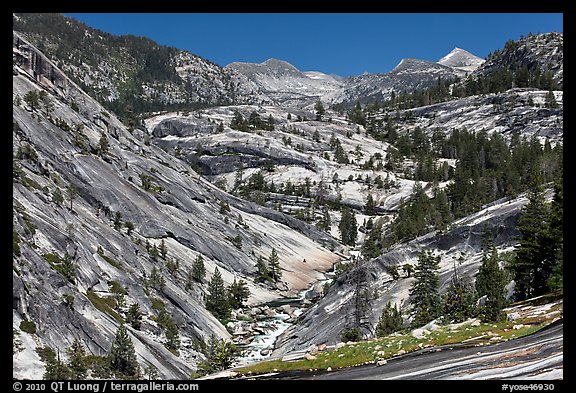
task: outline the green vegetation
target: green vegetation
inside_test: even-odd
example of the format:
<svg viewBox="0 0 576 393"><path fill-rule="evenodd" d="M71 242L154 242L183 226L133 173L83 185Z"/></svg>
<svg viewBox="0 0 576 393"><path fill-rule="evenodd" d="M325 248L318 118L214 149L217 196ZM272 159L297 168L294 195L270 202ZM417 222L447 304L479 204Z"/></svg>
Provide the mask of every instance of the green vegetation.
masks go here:
<svg viewBox="0 0 576 393"><path fill-rule="evenodd" d="M206 360L201 361L198 365L197 371L193 378L201 377L201 376L228 369L233 363L235 359L241 355L241 350L231 342L217 339L214 335L210 339L205 347L204 353L206 356Z"/></svg>
<svg viewBox="0 0 576 393"><path fill-rule="evenodd" d="M478 297L487 296L483 306L481 306L479 312L483 321L500 321L503 317L502 309L506 303L506 294L505 290L506 282L505 272L499 267L499 256L496 249L493 245L490 252L486 249L483 257L482 264L476 277L475 286L476 292Z"/></svg>
<svg viewBox="0 0 576 393"><path fill-rule="evenodd" d="M376 326L375 333L376 337L383 337L398 331L402 329L402 325L403 323L401 314L396 304L388 302L382 312L381 316Z"/></svg>
<svg viewBox="0 0 576 393"><path fill-rule="evenodd" d="M438 273L440 260L440 256L435 256L430 252L426 251L422 251L419 256L419 260L414 273L415 280L410 290L410 295L412 298L412 310L413 320L412 325L416 327L422 326L441 315L442 309L442 300L439 293L439 282Z"/></svg>
<svg viewBox="0 0 576 393"><path fill-rule="evenodd" d="M250 292L247 285L245 281L243 280L236 281L236 278L234 278L234 282L229 285L228 290L228 303L232 309L237 309L242 307L244 302L250 297Z"/></svg>
<svg viewBox="0 0 576 393"><path fill-rule="evenodd" d="M318 353L312 360L304 359L289 361L278 359L260 362L233 370L243 375L252 375L278 371L309 370L324 370L329 367L334 370L341 368L376 362L382 359L388 359L402 353L407 353L426 348L438 347L446 345L468 347L479 345L485 345L522 337L535 332L548 325L552 320L553 316L541 316L536 318L521 318L511 322L506 320L494 323L466 324L457 329L453 329L448 326L442 326L422 338L415 338L411 333L395 334L367 341L354 342L349 345L329 349ZM562 303L553 307L552 310L562 310ZM513 330L514 325L523 326Z"/></svg>
<svg viewBox="0 0 576 393"><path fill-rule="evenodd" d="M530 181L530 189L527 195L529 202L524 208L518 223L518 228L523 235L516 250L516 257L510 267L514 275L515 285L514 289L516 299L521 300L531 297L538 296L548 292L554 288L561 288L562 278L563 252L563 197L562 170L555 182L555 197L551 204L545 203L542 182L539 172L533 171Z"/></svg>
<svg viewBox="0 0 576 393"><path fill-rule="evenodd" d="M22 320L19 326L21 328L19 329L27 333L31 334L35 334L36 332L36 326L34 322L32 321L26 320Z"/></svg>
<svg viewBox="0 0 576 393"><path fill-rule="evenodd" d="M43 254L42 256L51 266L55 270L63 276L70 282L75 285L76 267L71 255L66 252L63 258L59 257L57 254L49 253Z"/></svg>
<svg viewBox="0 0 576 393"><path fill-rule="evenodd" d="M151 298L152 308L158 311L158 314L153 318L157 323L164 331L166 339L166 342L164 343L165 347L173 353L177 355L180 344L180 340L178 328L175 322L172 318L170 314L166 309L164 302L162 300L155 298Z"/></svg>
<svg viewBox="0 0 576 393"><path fill-rule="evenodd" d="M356 218L354 213L351 209L346 206L343 206L341 219L339 224L339 228L341 236L341 240L343 244L351 246L355 245L357 237L357 223Z"/></svg>
<svg viewBox="0 0 576 393"><path fill-rule="evenodd" d="M201 283L204 279L206 275L206 270L205 268L203 256L200 254L198 254L193 263L192 270L192 276L193 280L194 280Z"/></svg>
<svg viewBox="0 0 576 393"><path fill-rule="evenodd" d="M109 351L108 356L110 363L110 368L115 372L117 376L121 376L127 379L139 379L141 372L137 361L135 349L133 344L124 325L122 323L118 329L114 340Z"/></svg>
<svg viewBox="0 0 576 393"><path fill-rule="evenodd" d="M135 330L140 330L141 326L142 318L142 314L140 310L140 307L138 303L133 303L129 308L127 313L126 316L126 322L130 324Z"/></svg>
<svg viewBox="0 0 576 393"><path fill-rule="evenodd" d="M275 248L272 248L272 250L268 260L268 264L267 269L268 277L274 282L279 281L282 275L282 272L279 260L278 254Z"/></svg>
<svg viewBox="0 0 576 393"><path fill-rule="evenodd" d="M118 262L114 259L108 256L106 256L102 251L101 255L99 252L99 254L107 263L116 268L122 271L125 271L124 267Z"/></svg>
<svg viewBox="0 0 576 393"><path fill-rule="evenodd" d="M117 307L117 300L113 298L106 298L98 296L94 291L89 290L85 293L87 297L94 306L100 311L109 315L119 322L123 324L124 320L114 309Z"/></svg>
<svg viewBox="0 0 576 393"><path fill-rule="evenodd" d="M205 308L220 320L223 320L229 318L231 309L229 301L229 297L220 272L218 268L216 268L208 284L208 292L205 298Z"/></svg>
<svg viewBox="0 0 576 393"><path fill-rule="evenodd" d="M153 266L149 276L148 283L151 287L159 291L163 291L166 283L163 275L160 270L155 267L157 266Z"/></svg>
<svg viewBox="0 0 576 393"><path fill-rule="evenodd" d="M21 254L20 247L20 243L21 239L18 233L14 229L13 231L13 255L16 256L20 256Z"/></svg>

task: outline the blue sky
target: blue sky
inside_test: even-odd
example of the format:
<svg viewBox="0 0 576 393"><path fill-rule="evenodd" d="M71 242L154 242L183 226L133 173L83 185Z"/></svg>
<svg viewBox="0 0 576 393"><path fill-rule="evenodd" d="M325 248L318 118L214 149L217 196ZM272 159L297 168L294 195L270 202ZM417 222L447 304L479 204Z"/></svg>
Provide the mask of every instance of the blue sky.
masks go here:
<svg viewBox="0 0 576 393"><path fill-rule="evenodd" d="M287 61L303 71L317 71L344 76L357 75L364 72L377 73L388 72L398 64L402 58L410 57L433 61L437 61L457 46L483 58L490 52L503 47L506 40L515 39L528 33L563 31L563 16L559 13L487 13L447 13L398 13L360 14L356 13L270 14L264 13L248 14L211 14L207 13L193 14L146 13L126 14L97 13L93 14L64 14L79 20L92 27L114 34L130 34L149 37L158 43L190 51L222 66L234 61L255 62L260 63L271 57Z"/></svg>

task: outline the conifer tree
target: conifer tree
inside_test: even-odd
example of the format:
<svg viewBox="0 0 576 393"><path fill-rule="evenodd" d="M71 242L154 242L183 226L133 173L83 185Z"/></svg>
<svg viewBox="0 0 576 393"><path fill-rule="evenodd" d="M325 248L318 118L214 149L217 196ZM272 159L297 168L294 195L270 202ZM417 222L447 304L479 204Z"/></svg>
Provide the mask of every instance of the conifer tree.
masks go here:
<svg viewBox="0 0 576 393"><path fill-rule="evenodd" d="M134 329L139 330L141 329L142 314L140 310L140 307L138 303L133 303L129 308L126 317L126 322L130 324Z"/></svg>
<svg viewBox="0 0 576 393"><path fill-rule="evenodd" d="M282 273L279 261L279 257L277 252L275 248L273 248L269 257L268 262L268 275L272 281L276 282L280 280Z"/></svg>
<svg viewBox="0 0 576 393"><path fill-rule="evenodd" d="M261 282L263 282L269 279L269 274L268 267L267 267L265 259L260 255L257 260L256 264L257 274L256 281Z"/></svg>
<svg viewBox="0 0 576 393"><path fill-rule="evenodd" d="M125 377L137 379L140 374L140 369L137 360L134 346L128 334L126 327L122 323L118 329L114 340L108 353L111 369Z"/></svg>
<svg viewBox="0 0 576 393"><path fill-rule="evenodd" d="M104 133L102 133L98 143L98 155L104 155L108 153L109 145L108 139Z"/></svg>
<svg viewBox="0 0 576 393"><path fill-rule="evenodd" d="M229 286L228 290L229 296L229 303L232 309L237 309L242 307L244 302L249 298L250 292L245 281L243 280L236 281L235 277L233 283Z"/></svg>
<svg viewBox="0 0 576 393"><path fill-rule="evenodd" d="M156 290L163 291L163 290L165 286L165 280L162 274L156 267L157 266L153 266L153 267L150 274L149 283L152 287L156 289Z"/></svg>
<svg viewBox="0 0 576 393"><path fill-rule="evenodd" d="M414 273L415 280L409 292L412 299L412 310L413 320L412 324L415 326L421 326L440 316L442 302L439 293L439 280L438 275L440 256L434 256L430 251L422 251L419 256L419 260Z"/></svg>
<svg viewBox="0 0 576 393"><path fill-rule="evenodd" d="M47 354L43 356L45 356L45 364L46 362L45 370L43 376L43 380L67 380L72 379L72 375L71 371L67 365L61 360L58 353L58 357L53 350L48 347Z"/></svg>
<svg viewBox="0 0 576 393"><path fill-rule="evenodd" d="M365 208L365 213L368 215L374 215L375 211L375 203L371 193L369 194L367 198L367 200Z"/></svg>
<svg viewBox="0 0 576 393"><path fill-rule="evenodd" d="M317 121L321 121L322 120L322 116L325 114L325 110L323 105L321 101L319 100L317 100L315 104L316 118Z"/></svg>
<svg viewBox="0 0 576 393"><path fill-rule="evenodd" d="M204 280L206 273L203 256L199 253L198 255L194 261L192 269L192 277L195 281L200 282Z"/></svg>
<svg viewBox="0 0 576 393"><path fill-rule="evenodd" d="M205 305L206 309L219 319L227 319L230 315L230 306L228 298L228 294L225 287L224 282L218 268L216 268L208 285L208 292L205 298Z"/></svg>
<svg viewBox="0 0 576 393"><path fill-rule="evenodd" d="M165 331L166 341L165 346L170 350L175 351L180 348L180 340L178 328L174 321L172 319L168 319L165 327Z"/></svg>
<svg viewBox="0 0 576 393"><path fill-rule="evenodd" d="M67 349L68 357L68 367L70 371L71 379L77 380L82 379L86 379L88 367L86 359L86 353L80 341L76 337L71 346Z"/></svg>
<svg viewBox="0 0 576 393"><path fill-rule="evenodd" d="M393 306L392 302L388 302L383 310L378 323L375 330L376 337L383 337L402 329L402 323L403 323L401 314L395 303Z"/></svg>
<svg viewBox="0 0 576 393"><path fill-rule="evenodd" d="M163 259L166 259L168 250L167 249L164 239L162 239L160 245L159 250L160 254Z"/></svg>
<svg viewBox="0 0 576 393"><path fill-rule="evenodd" d="M511 266L515 283L514 293L517 301L546 293L549 289L547 283L554 266L556 258L552 247L548 247L550 238L549 225L549 209L544 199L540 175L533 169L530 181L530 188L527 195L529 202L524 208L518 223L518 228L521 233L522 237L516 250L516 257Z"/></svg>
<svg viewBox="0 0 576 393"><path fill-rule="evenodd" d="M550 252L555 256L555 262L551 269L551 273L548 279L548 287L552 290L563 290L563 172L562 161L559 169L559 173L554 182L554 196L550 207L549 232L552 250Z"/></svg>
<svg viewBox="0 0 576 393"><path fill-rule="evenodd" d="M354 246L357 238L357 224L356 219L354 214L348 207L344 206L342 209L342 215L341 220L339 225L339 229L341 234L341 240L343 244L347 245Z"/></svg>
<svg viewBox="0 0 576 393"><path fill-rule="evenodd" d="M73 208L73 201L76 197L78 194L77 188L72 184L70 184L66 189L66 191L68 198L70 202L70 209L72 212Z"/></svg>
<svg viewBox="0 0 576 393"><path fill-rule="evenodd" d="M482 320L495 322L501 320L504 314L502 310L506 302L505 284L506 285L505 273L500 267L498 261L498 253L495 247L492 245L490 252L486 251L484 253L482 264L476 277L475 285L477 297L481 297L486 296L486 300L480 310Z"/></svg>
<svg viewBox="0 0 576 393"><path fill-rule="evenodd" d="M449 287L443 298L443 312L447 317L456 322L460 322L472 317L476 314L475 301L476 301L474 287L467 276L461 276L458 271L457 267L455 266Z"/></svg>

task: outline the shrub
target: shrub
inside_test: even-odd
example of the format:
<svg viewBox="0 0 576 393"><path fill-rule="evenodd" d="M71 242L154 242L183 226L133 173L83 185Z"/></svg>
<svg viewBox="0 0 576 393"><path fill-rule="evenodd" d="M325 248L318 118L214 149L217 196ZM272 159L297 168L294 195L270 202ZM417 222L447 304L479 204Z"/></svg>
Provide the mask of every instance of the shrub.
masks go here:
<svg viewBox="0 0 576 393"><path fill-rule="evenodd" d="M36 326L34 322L33 321L23 320L20 324L20 330L30 334L35 334L36 332Z"/></svg>

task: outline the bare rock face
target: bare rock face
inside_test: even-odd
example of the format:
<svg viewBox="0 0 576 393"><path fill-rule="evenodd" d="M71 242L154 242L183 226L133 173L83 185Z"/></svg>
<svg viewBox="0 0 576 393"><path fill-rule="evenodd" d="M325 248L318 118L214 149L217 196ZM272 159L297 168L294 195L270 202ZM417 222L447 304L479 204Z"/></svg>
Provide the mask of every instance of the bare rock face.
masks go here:
<svg viewBox="0 0 576 393"><path fill-rule="evenodd" d="M153 365L162 378L187 379L204 356L192 345L213 335L227 339L231 337L224 326L203 307L206 284L217 267L227 285L239 277L247 282L251 293L250 304L281 298L281 291L299 291L321 277L339 257L322 246L328 237L312 226L284 214L234 197L216 188L193 172L186 163L143 140L141 130L128 131L125 126L85 93L49 60L15 32L14 36L13 115L13 150L16 154L13 190L13 222L18 251L14 256L13 310L16 321L27 320L35 324L34 340L24 340L33 354L35 347L49 346L63 351L77 337L91 354L103 356L107 354L119 324L126 320L128 307L137 302L144 316L139 331L127 325L142 368ZM268 256L273 246L279 250L281 267L286 270L281 288L275 290L254 283L255 261L258 255ZM177 327L181 343L179 351L174 353L165 348L165 332L155 321L161 303ZM205 281L186 286L187 272L198 255L204 258L207 274ZM23 98L31 91L43 94L42 103L33 105ZM219 211L221 201L229 201L231 211L225 215ZM151 273L155 268L165 283L152 282ZM64 271L62 265L65 258L72 262L72 270ZM24 371L16 377L42 378L41 374L28 375ZM179 131L183 136L189 131L184 124ZM239 215L246 225L236 226ZM241 244L230 241L237 236L241 238ZM122 287L122 304L117 302ZM301 266L303 257L311 263ZM16 363L26 360L15 357Z"/></svg>

